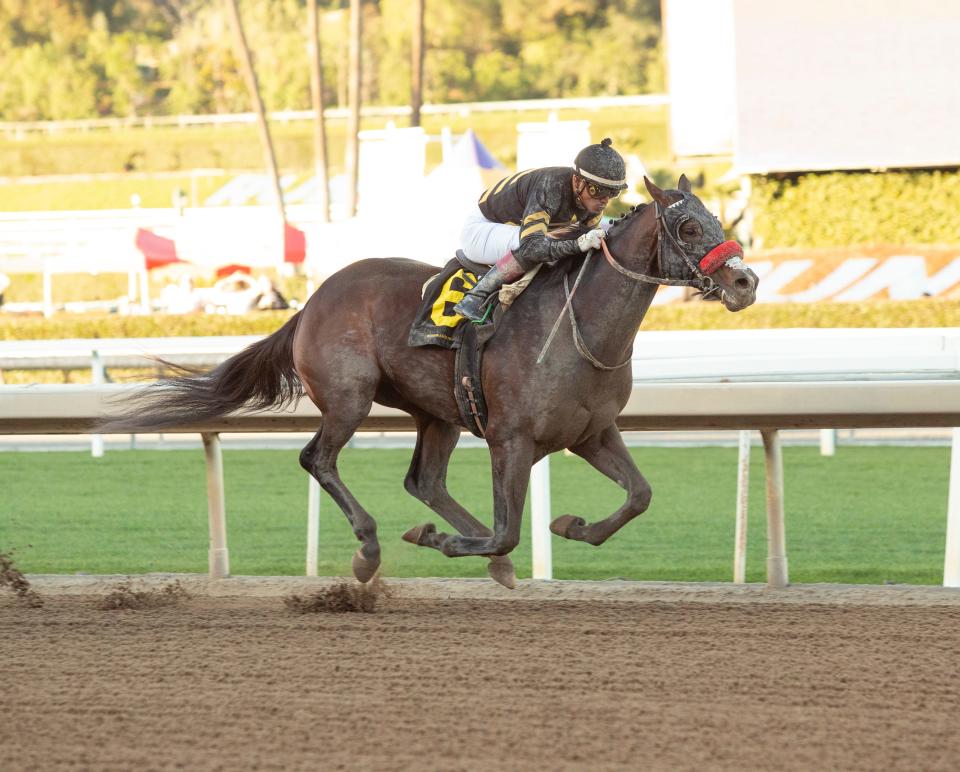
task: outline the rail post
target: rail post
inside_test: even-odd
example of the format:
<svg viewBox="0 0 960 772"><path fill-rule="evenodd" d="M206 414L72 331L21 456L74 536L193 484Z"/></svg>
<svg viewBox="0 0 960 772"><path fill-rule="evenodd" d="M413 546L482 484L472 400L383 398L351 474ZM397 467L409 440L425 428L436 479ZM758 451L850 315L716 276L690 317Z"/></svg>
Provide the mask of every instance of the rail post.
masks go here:
<svg viewBox="0 0 960 772"><path fill-rule="evenodd" d="M749 474L751 443L751 432L743 429L739 434L738 477L738 490L736 510L735 541L735 547L733 581L739 584L745 583L745 576L748 518L749 482Z"/></svg>
<svg viewBox="0 0 960 772"><path fill-rule="evenodd" d="M782 452L778 430L761 430L765 453L766 475L767 510L768 528L767 533L768 545L767 572L768 586L776 588L782 588L788 586L788 573L785 540L783 474Z"/></svg>
<svg viewBox="0 0 960 772"><path fill-rule="evenodd" d="M532 579L552 579L552 560L551 533L549 529L551 513L549 456L545 456L532 467L530 480L531 500L532 573Z"/></svg>
<svg viewBox="0 0 960 772"><path fill-rule="evenodd" d="M837 429L820 429L820 452L822 456L831 457L836 454Z"/></svg>
<svg viewBox="0 0 960 772"><path fill-rule="evenodd" d="M209 571L211 578L225 578L230 576L227 538L222 453L219 434L215 432L203 432L201 436L205 452L208 499L208 512L210 541L209 552Z"/></svg>
<svg viewBox="0 0 960 772"><path fill-rule="evenodd" d="M306 576L314 577L318 575L319 522L320 508L320 485L312 475L308 475L308 512L306 570Z"/></svg>
<svg viewBox="0 0 960 772"><path fill-rule="evenodd" d="M91 353L91 380L94 385L103 385L105 382L105 371L102 359L98 350L94 349ZM103 456L104 452L104 443L103 436L99 434L93 434L91 437L91 449L92 457L99 458Z"/></svg>
<svg viewBox="0 0 960 772"><path fill-rule="evenodd" d="M952 428L951 458L948 497L948 508L943 586L948 587L960 587L960 428Z"/></svg>

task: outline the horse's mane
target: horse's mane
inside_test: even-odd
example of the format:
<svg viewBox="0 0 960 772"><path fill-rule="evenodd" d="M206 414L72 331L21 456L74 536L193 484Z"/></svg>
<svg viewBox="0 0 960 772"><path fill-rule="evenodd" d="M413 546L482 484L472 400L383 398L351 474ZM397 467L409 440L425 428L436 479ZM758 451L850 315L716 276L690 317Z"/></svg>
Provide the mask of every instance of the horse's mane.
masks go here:
<svg viewBox="0 0 960 772"><path fill-rule="evenodd" d="M614 220L610 228L607 233L608 236L613 235L618 228L627 220L632 219L633 216L639 214L649 206L649 202L645 202L634 206Z"/></svg>
<svg viewBox="0 0 960 772"><path fill-rule="evenodd" d="M574 257L560 260L554 263L546 263L540 273L551 279L579 271L586 256L578 255ZM649 206L649 202L645 202L631 208L612 221L612 225L607 232L608 237L614 234L624 223L640 213ZM568 239L576 238L588 230L580 223L574 223L568 226L550 231L549 238Z"/></svg>

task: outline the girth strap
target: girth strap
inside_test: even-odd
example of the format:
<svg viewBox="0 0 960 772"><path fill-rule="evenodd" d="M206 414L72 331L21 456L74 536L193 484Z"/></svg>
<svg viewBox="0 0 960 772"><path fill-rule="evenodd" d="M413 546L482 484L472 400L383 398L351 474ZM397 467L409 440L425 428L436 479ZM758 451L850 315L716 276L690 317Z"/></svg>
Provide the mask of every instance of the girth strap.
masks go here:
<svg viewBox="0 0 960 772"><path fill-rule="evenodd" d="M454 373L454 395L462 422L471 433L478 437L484 438L487 421L487 409L482 389L481 370L483 349L495 330L496 323L483 325L463 324L457 330L458 344L456 351ZM503 312L498 308L494 311L497 317Z"/></svg>

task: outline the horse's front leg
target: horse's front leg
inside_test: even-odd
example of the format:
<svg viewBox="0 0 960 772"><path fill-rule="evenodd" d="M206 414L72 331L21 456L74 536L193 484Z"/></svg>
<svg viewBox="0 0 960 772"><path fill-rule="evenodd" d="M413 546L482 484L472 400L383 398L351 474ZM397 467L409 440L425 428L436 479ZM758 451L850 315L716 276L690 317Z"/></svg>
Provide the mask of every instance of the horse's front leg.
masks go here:
<svg viewBox="0 0 960 772"><path fill-rule="evenodd" d="M589 524L581 517L565 514L552 521L550 528L552 532L565 538L582 541L599 546L628 522L645 511L649 506L652 493L650 486L637 467L624 443L619 430L614 424L585 442L570 449L627 491L627 500L616 512L602 520Z"/></svg>
<svg viewBox="0 0 960 772"><path fill-rule="evenodd" d="M478 537L492 537L492 531L463 508L449 493L446 486L446 476L449 460L460 436L460 427L426 415L414 413L418 428L417 443L405 482L406 490L446 520L462 535ZM411 543L441 550L444 542L450 535L438 531L431 522L409 529L401 538ZM490 556L488 574L497 582L511 589L516 585L515 569L507 556Z"/></svg>
<svg viewBox="0 0 960 772"><path fill-rule="evenodd" d="M534 444L531 438L524 437L511 439L502 443L490 444L493 481L494 521L494 534L489 537L454 535L449 536L438 546L446 556L457 557L476 555L507 555L519 544L523 508L529 481L530 472L534 459Z"/></svg>

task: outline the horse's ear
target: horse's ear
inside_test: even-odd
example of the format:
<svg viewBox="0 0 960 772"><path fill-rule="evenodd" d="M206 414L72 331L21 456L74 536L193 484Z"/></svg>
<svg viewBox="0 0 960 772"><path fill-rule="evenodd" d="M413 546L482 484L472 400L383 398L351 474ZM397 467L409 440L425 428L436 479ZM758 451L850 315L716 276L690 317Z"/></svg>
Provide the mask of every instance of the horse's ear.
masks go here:
<svg viewBox="0 0 960 772"><path fill-rule="evenodd" d="M691 185L685 174L681 174L678 183L678 188L681 192L688 193L692 192Z"/></svg>
<svg viewBox="0 0 960 772"><path fill-rule="evenodd" d="M669 206L672 202L665 192L660 188L646 176L644 176L644 183L647 190L653 199L665 207Z"/></svg>

